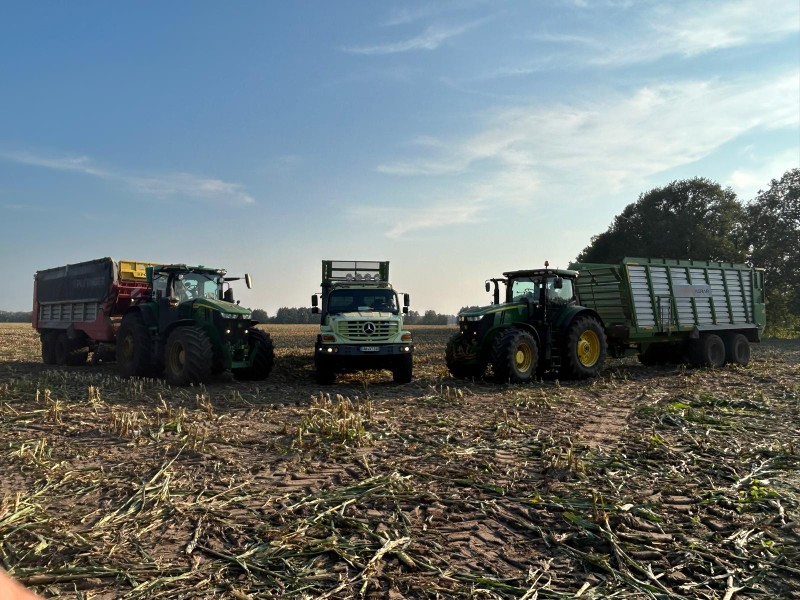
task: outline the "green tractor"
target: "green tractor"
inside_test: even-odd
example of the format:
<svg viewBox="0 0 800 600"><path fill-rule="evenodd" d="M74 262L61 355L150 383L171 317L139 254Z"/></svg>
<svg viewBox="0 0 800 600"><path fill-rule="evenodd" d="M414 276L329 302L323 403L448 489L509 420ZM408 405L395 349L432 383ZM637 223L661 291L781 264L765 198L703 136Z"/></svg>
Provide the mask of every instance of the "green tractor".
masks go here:
<svg viewBox="0 0 800 600"><path fill-rule="evenodd" d="M171 385L187 385L204 381L213 375L228 369L239 380L263 380L270 374L274 363L274 348L269 334L255 328L258 322L251 319L251 311L235 303L229 283L241 277L226 277L226 270L182 265L147 266L147 277L152 297L136 305L123 316L116 338L116 357L120 373L125 376L164 376ZM243 277L249 289L252 284L248 274Z"/></svg>
<svg viewBox="0 0 800 600"><path fill-rule="evenodd" d="M524 270L503 273L504 278L486 281L487 293L494 284L493 305L462 312L459 316L459 332L450 339L446 348L446 361L449 371L454 377L468 379L483 377L490 363L496 380L500 382L524 382L547 371L558 371L563 378L576 379L596 376L602 368L607 354L607 340L601 318L594 310L578 305L575 288L578 271L549 269L546 261L544 269ZM500 283L505 284L505 302L500 304Z"/></svg>

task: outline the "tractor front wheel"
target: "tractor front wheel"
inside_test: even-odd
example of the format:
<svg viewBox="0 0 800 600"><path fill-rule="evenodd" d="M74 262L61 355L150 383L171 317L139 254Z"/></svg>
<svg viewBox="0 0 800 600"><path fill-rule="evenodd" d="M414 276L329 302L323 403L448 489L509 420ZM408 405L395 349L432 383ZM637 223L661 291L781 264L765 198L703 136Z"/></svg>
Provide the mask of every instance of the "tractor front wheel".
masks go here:
<svg viewBox="0 0 800 600"><path fill-rule="evenodd" d="M248 333L249 351L251 354L255 352L255 357L250 367L233 370L234 377L239 380L249 380L253 381L266 379L269 375L274 365L275 356L273 343L269 334L260 330L253 329Z"/></svg>
<svg viewBox="0 0 800 600"><path fill-rule="evenodd" d="M529 381L536 371L538 360L538 348L535 340L531 334L519 329L511 329L500 334L495 338L492 349L492 362L495 379L499 382L506 382L519 383Z"/></svg>
<svg viewBox="0 0 800 600"><path fill-rule="evenodd" d="M155 376L152 352L152 343L149 331L140 313L135 312L124 315L117 336L115 351L118 371L123 377L140 376Z"/></svg>
<svg viewBox="0 0 800 600"><path fill-rule="evenodd" d="M562 348L562 372L565 377L579 379L596 376L602 370L607 352L607 340L602 325L595 319L591 317L578 317L570 324L565 337L565 342Z"/></svg>
<svg viewBox="0 0 800 600"><path fill-rule="evenodd" d="M213 357L212 346L208 336L199 328L195 326L185 326L177 328L170 334L166 344L165 359L165 375L169 384L182 386L205 381L211 375Z"/></svg>
<svg viewBox="0 0 800 600"><path fill-rule="evenodd" d="M447 367L452 376L459 379L479 379L483 377L486 369L486 364L480 361L474 364L463 362L458 355L458 348L463 345L463 337L461 333L457 333L451 337L446 346L445 353L445 358Z"/></svg>

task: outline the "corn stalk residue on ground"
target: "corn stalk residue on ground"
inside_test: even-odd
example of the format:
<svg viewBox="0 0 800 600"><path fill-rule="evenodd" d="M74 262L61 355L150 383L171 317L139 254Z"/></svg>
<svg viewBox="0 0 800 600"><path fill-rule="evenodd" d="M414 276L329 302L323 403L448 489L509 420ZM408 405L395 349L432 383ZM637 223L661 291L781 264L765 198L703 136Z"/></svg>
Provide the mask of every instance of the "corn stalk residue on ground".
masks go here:
<svg viewBox="0 0 800 600"><path fill-rule="evenodd" d="M41 364L37 338L29 326L0 326L0 453L0 556L4 568L45 597L112 598L772 598L800 595L800 463L800 341L771 341L754 348L752 365L711 370L670 367L645 368L630 360L612 362L597 381L560 382L552 377L523 387L454 380L447 375L442 352L451 328L416 328L415 381L394 386L388 373L353 374L324 389L313 382L313 327L270 326L277 347L277 367L266 382L242 383L223 376L203 386L177 389L159 380L121 380L112 365L54 368Z"/></svg>

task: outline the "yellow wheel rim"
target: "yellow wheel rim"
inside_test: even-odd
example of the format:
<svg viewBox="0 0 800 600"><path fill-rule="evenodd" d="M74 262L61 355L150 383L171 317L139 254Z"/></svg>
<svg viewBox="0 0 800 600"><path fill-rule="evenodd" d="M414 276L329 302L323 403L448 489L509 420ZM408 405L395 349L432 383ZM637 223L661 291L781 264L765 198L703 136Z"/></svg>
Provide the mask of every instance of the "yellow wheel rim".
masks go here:
<svg viewBox="0 0 800 600"><path fill-rule="evenodd" d="M522 343L517 346L514 356L515 366L517 370L524 372L530 369L532 365L533 352L531 348L528 344Z"/></svg>
<svg viewBox="0 0 800 600"><path fill-rule="evenodd" d="M600 357L600 342L599 337L594 331L588 330L582 333L579 338L577 344L577 355L580 362L584 367L591 367L596 364Z"/></svg>

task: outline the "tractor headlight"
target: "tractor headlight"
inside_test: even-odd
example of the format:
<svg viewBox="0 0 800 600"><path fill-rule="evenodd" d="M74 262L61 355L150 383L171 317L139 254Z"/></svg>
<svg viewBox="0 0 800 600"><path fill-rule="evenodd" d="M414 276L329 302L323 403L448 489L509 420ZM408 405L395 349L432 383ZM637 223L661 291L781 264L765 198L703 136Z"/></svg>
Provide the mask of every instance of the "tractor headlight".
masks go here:
<svg viewBox="0 0 800 600"><path fill-rule="evenodd" d="M479 321L483 318L482 314L481 316L464 316L463 315L462 320L466 322L475 322Z"/></svg>
<svg viewBox="0 0 800 600"><path fill-rule="evenodd" d="M225 319L231 319L236 320L241 319L244 317L242 314L234 313L221 313L221 317Z"/></svg>

